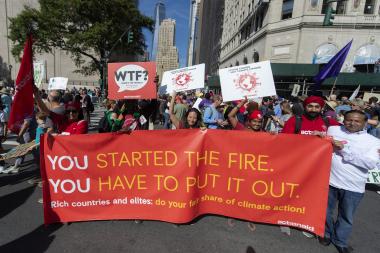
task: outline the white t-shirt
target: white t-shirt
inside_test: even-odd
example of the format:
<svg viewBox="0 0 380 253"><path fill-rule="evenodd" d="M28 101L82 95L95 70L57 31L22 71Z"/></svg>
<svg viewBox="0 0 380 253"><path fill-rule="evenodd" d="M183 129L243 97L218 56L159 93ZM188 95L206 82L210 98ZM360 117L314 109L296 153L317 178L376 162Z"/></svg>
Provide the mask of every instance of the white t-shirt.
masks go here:
<svg viewBox="0 0 380 253"><path fill-rule="evenodd" d="M345 141L344 148L341 150L337 150L333 153L331 170L330 175L330 185L337 188L360 193L364 193L366 181L368 177L368 170L376 169L380 169L380 160L378 151L380 148L380 140L369 134L364 130L359 132L353 133L348 132L343 126L332 126L328 128L327 135L332 137L336 140Z"/></svg>
<svg viewBox="0 0 380 253"><path fill-rule="evenodd" d="M3 136L4 134L4 128L6 121L6 116L3 110L0 110L0 136Z"/></svg>

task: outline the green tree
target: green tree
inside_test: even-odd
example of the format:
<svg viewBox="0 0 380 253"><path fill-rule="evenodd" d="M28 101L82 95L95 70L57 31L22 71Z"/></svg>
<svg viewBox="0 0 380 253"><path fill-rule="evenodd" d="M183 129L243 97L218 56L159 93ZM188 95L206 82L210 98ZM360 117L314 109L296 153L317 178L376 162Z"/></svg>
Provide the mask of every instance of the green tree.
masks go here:
<svg viewBox="0 0 380 253"><path fill-rule="evenodd" d="M32 30L34 41L34 50L39 53L51 53L54 48L60 49L66 51L72 58L78 68L78 72L86 75L90 75L98 72L103 80L103 63L102 59L106 57L115 43L126 30L129 25L134 35L133 43L120 43L124 52L130 55L141 54L146 47L141 28L147 28L152 30L153 24L152 19L141 14L137 8L134 0L39 0L40 9L25 6L24 10L17 16L10 19L10 38L13 42L12 54L17 58L22 51L26 35L33 23ZM87 56L91 61L84 62Z"/></svg>

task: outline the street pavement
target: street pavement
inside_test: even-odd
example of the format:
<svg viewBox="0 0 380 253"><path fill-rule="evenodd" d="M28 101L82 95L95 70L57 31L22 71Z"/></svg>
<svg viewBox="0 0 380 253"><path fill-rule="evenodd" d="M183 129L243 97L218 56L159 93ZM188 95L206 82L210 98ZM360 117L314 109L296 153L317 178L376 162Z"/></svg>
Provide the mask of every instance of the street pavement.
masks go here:
<svg viewBox="0 0 380 253"><path fill-rule="evenodd" d="M135 252L142 253L155 252L236 253L329 253L337 252L333 246L325 247L319 244L315 238L311 239L307 238L298 230L292 228L290 236L280 232L280 228L274 225L256 224L255 229L249 228L247 222L239 220L233 220L232 224L228 224L226 217L210 215L201 217L191 225L184 225L176 226L167 222L148 221L138 224L130 220L97 221L56 224L45 227L43 223L43 212L42 205L38 203L38 199L42 197L42 189L37 186L29 184L28 180L38 176L38 167L33 162L31 156L27 156L26 162L20 173L13 175L0 174L0 253L17 252L68 252L72 253ZM353 231L350 242L356 253L380 253L380 195L375 192L380 189L371 185L367 191L354 219ZM92 131L101 117L103 112L97 108L92 118ZM5 143L5 147L9 148L16 144L14 136ZM7 164L12 164L12 160Z"/></svg>

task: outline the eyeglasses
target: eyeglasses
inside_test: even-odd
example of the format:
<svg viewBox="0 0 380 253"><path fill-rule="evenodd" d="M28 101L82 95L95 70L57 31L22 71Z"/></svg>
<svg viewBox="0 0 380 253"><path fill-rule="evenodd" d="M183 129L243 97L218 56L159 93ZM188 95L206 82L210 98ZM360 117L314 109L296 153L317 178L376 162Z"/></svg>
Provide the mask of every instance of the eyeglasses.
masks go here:
<svg viewBox="0 0 380 253"><path fill-rule="evenodd" d="M72 114L77 113L79 112L76 110L66 110L65 113L67 114L74 113Z"/></svg>

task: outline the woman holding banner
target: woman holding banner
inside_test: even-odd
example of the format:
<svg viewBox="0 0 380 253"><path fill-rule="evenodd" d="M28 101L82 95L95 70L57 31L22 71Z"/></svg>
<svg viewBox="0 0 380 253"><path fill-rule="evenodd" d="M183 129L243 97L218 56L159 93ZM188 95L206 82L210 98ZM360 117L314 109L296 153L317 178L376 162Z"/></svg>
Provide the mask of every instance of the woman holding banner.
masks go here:
<svg viewBox="0 0 380 253"><path fill-rule="evenodd" d="M202 126L202 118L201 114L197 109L193 108L190 109L186 112L185 117L185 122L184 122L176 117L174 113L174 101L176 97L176 92L174 91L172 95L172 96L169 108L169 113L170 119L175 127L177 128L175 129L192 129L201 128Z"/></svg>
<svg viewBox="0 0 380 253"><path fill-rule="evenodd" d="M80 134L86 134L88 131L88 122L84 120L79 120L79 115L81 108L76 106L72 101L65 105L65 115L60 115L53 112L48 109L42 100L39 93L38 88L34 86L34 95L36 103L40 111L44 113L51 118L54 124L57 125L58 133L65 135Z"/></svg>

